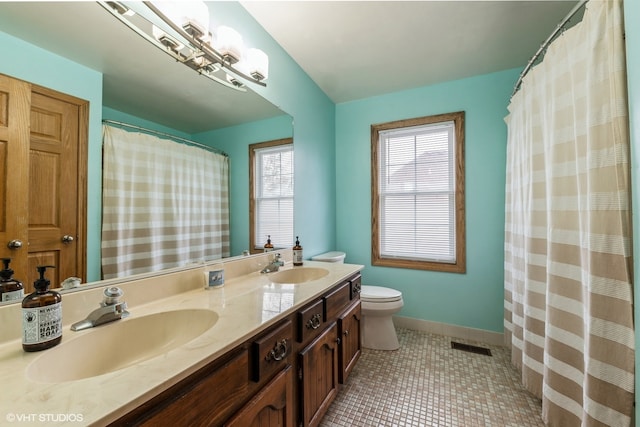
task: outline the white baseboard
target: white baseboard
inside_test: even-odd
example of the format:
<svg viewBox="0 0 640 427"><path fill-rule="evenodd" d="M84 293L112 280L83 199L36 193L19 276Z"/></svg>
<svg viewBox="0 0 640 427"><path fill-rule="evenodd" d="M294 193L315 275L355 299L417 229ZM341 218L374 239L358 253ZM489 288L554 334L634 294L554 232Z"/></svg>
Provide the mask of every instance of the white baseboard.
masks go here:
<svg viewBox="0 0 640 427"><path fill-rule="evenodd" d="M435 334L485 343L491 345L504 346L504 334L502 333L472 328L419 319L400 316L393 316L394 325L397 327L427 332Z"/></svg>

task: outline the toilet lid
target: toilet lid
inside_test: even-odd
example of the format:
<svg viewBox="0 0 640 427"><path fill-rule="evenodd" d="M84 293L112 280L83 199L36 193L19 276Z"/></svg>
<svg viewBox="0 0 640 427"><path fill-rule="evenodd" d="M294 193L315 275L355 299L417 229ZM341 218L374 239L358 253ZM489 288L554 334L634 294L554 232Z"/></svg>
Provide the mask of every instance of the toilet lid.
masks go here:
<svg viewBox="0 0 640 427"><path fill-rule="evenodd" d="M402 293L397 290L389 288L377 286L363 285L361 288L361 292L360 296L362 301L371 302L389 302L398 301L402 299Z"/></svg>

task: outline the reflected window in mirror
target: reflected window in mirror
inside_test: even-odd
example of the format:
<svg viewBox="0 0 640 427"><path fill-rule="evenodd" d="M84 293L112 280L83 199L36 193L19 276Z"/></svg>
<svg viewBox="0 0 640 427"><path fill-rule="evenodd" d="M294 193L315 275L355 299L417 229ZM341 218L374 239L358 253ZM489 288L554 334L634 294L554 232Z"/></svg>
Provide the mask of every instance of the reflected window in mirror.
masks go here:
<svg viewBox="0 0 640 427"><path fill-rule="evenodd" d="M253 253L262 252L269 235L274 248L286 248L291 247L293 240L294 167L293 162L293 138L288 138L253 144L249 145L250 195L249 207L250 219L250 245Z"/></svg>

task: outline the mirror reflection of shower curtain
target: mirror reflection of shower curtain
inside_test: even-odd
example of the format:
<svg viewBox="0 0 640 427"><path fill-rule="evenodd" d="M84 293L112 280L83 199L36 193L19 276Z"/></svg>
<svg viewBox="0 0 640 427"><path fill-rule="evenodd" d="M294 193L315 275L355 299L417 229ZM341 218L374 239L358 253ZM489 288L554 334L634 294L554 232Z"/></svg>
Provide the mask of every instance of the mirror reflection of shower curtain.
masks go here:
<svg viewBox="0 0 640 427"><path fill-rule="evenodd" d="M204 260L218 259L230 255L228 180L228 158L220 154L139 132L130 132L111 126L103 125L103 170L102 273L104 279L166 269Z"/></svg>

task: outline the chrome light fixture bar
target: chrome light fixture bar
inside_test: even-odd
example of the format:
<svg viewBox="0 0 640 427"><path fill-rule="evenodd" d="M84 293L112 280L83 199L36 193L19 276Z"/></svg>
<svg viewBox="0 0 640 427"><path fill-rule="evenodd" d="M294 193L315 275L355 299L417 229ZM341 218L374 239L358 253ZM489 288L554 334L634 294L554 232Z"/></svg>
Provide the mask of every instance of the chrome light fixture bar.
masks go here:
<svg viewBox="0 0 640 427"><path fill-rule="evenodd" d="M242 64L238 62L238 55L219 52L210 43L210 34L191 22L187 22L181 26L171 19L150 1L142 2L153 15L153 20L141 13L136 13L123 2L113 1L96 1L100 5L137 34L177 61L184 64L204 76L218 83L230 88L241 91L247 91L243 80L266 87L268 59L264 53L257 49L248 49L247 56L252 57L257 57L262 61L261 65L253 67L246 73L239 69ZM227 74L221 77L221 73Z"/></svg>

